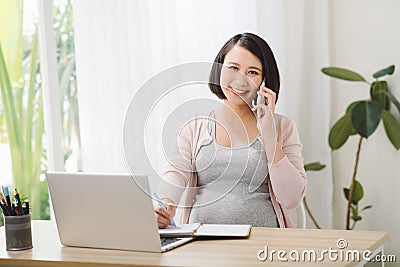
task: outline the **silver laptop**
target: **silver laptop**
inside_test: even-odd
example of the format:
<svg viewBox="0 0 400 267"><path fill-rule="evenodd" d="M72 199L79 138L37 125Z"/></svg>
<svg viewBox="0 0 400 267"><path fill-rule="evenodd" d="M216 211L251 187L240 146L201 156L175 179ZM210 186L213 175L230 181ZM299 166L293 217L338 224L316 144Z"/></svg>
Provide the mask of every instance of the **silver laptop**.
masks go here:
<svg viewBox="0 0 400 267"><path fill-rule="evenodd" d="M100 174L48 172L46 175L60 240L63 245L70 246L113 249L154 252L164 252L190 241L193 238L180 238L168 239L160 238L151 198L147 176L143 175L134 176L119 174Z"/></svg>

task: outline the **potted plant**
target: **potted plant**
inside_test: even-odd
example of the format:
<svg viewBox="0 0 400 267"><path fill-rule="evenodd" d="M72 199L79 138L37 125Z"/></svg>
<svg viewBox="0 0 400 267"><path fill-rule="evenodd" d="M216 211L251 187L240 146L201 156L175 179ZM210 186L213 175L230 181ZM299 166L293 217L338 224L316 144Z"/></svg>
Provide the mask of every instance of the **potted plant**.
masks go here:
<svg viewBox="0 0 400 267"><path fill-rule="evenodd" d="M369 89L370 95L368 99L359 100L349 104L344 115L334 124L329 133L329 145L332 150L336 150L346 143L349 137L355 135L359 137L358 145L355 157L355 163L351 182L349 188L344 188L344 195L347 200L346 229L353 229L356 223L362 219L360 215L361 212L372 207L370 204L360 209L359 204L364 194L360 181L356 179L359 160L363 140L369 138L377 128L382 119L386 134L389 140L397 151L400 147L400 123L393 114L393 105L400 113L400 103L389 90L388 82L380 78L394 73L395 67L396 66L392 65L376 72L372 75L375 80L371 83L355 72L347 69L334 67L327 67L322 69L323 73L331 77L353 82L362 82L367 84ZM350 218L354 222L350 227Z"/></svg>

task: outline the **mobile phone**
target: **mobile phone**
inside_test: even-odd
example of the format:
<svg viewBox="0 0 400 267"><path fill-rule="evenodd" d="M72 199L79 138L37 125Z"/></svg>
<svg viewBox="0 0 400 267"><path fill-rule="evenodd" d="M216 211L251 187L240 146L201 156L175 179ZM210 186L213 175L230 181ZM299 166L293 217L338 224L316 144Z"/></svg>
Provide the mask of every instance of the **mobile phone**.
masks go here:
<svg viewBox="0 0 400 267"><path fill-rule="evenodd" d="M261 103L266 104L266 100L264 96L261 96L257 94L257 95L253 100L253 104L254 106L258 104L259 103ZM264 80L261 85L260 87L263 86L265 86L265 80Z"/></svg>

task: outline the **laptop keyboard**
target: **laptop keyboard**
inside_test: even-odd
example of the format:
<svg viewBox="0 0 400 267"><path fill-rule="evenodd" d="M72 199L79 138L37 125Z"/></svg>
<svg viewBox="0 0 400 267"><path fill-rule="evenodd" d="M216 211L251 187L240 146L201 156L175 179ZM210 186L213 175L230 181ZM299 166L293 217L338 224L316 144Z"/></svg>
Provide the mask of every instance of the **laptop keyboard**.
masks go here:
<svg viewBox="0 0 400 267"><path fill-rule="evenodd" d="M167 245L175 242L180 240L180 238L161 238L161 244L162 246L166 246Z"/></svg>

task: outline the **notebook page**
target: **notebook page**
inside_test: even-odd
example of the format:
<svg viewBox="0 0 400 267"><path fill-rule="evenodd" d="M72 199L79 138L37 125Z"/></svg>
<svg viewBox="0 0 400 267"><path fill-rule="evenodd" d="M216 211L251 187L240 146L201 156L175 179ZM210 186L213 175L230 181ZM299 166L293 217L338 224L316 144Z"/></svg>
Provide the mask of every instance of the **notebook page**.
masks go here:
<svg viewBox="0 0 400 267"><path fill-rule="evenodd" d="M197 223L193 223L195 224L179 224L175 227L171 226L166 227L168 228L158 230L160 235L162 236L166 236L166 235L170 236L177 235L184 235L182 234L188 235L192 235L194 229L198 228L199 224ZM200 228L204 227L205 226L201 226Z"/></svg>
<svg viewBox="0 0 400 267"><path fill-rule="evenodd" d="M222 236L231 237L244 237L248 236L251 228L251 225L234 225L212 224L204 224L199 228L195 234L197 236Z"/></svg>

